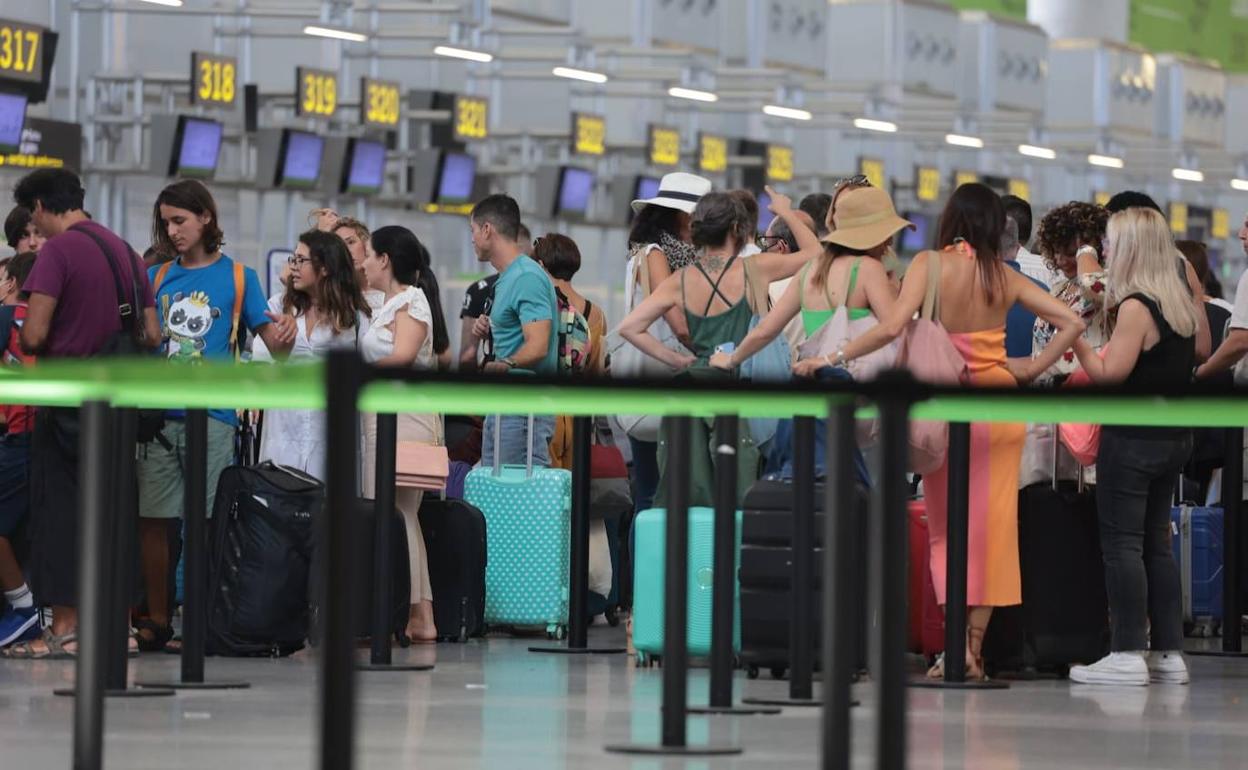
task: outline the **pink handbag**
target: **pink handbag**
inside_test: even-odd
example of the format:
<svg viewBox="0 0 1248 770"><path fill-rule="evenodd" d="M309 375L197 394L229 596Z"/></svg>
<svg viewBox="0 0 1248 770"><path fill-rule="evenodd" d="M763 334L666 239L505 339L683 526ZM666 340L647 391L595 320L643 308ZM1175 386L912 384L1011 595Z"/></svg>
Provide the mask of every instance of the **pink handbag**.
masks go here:
<svg viewBox="0 0 1248 770"><path fill-rule="evenodd" d="M445 489L449 472L449 455L446 447L432 445L409 441L398 441L396 445L396 486L431 491L441 491Z"/></svg>
<svg viewBox="0 0 1248 770"><path fill-rule="evenodd" d="M1090 424L1068 424L1064 423L1059 425L1060 440L1067 448L1079 464L1085 467L1095 465L1099 451L1099 444L1102 426ZM1091 377L1082 369L1078 369L1069 376L1062 387L1078 387L1092 385ZM1110 348L1106 344L1097 354L1103 359Z"/></svg>
<svg viewBox="0 0 1248 770"><path fill-rule="evenodd" d="M903 335L897 359L897 367L908 369L919 381L939 385L964 385L968 379L968 369L964 359L939 321L939 288L941 273L941 255L937 252L928 252L927 290L920 317L910 323ZM945 462L948 446L948 423L941 421L911 420L910 425L910 468L914 473L929 474L940 468Z"/></svg>

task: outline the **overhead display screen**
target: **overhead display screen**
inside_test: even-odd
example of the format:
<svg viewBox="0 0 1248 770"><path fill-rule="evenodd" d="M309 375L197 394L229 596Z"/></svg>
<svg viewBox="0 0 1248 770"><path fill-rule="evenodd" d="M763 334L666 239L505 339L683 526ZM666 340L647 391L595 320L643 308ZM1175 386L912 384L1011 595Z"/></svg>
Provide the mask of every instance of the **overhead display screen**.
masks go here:
<svg viewBox="0 0 1248 770"><path fill-rule="evenodd" d="M7 153L15 153L19 151L25 119L27 100L25 95L6 93L0 93L0 152Z"/></svg>
<svg viewBox="0 0 1248 770"><path fill-rule="evenodd" d="M173 166L170 170L170 176L184 176L200 178L210 178L215 174L223 136L223 124L213 120L186 116L180 116L174 145Z"/></svg>
<svg viewBox="0 0 1248 770"><path fill-rule="evenodd" d="M561 171L556 210L556 215L565 214L583 214L588 210L594 184L594 174L587 170L574 167L564 167Z"/></svg>
<svg viewBox="0 0 1248 770"><path fill-rule="evenodd" d="M324 137L308 132L288 129L283 133L276 185L280 187L305 189L314 187L319 177L321 161L324 149Z"/></svg>
<svg viewBox="0 0 1248 770"><path fill-rule="evenodd" d="M352 139L349 147L347 169L347 177L344 192L358 194L374 194L380 192L384 184L386 153L385 145L380 142L361 139Z"/></svg>
<svg viewBox="0 0 1248 770"><path fill-rule="evenodd" d="M436 202L443 205L467 203L471 200L476 170L476 160L474 156L464 153L448 152L443 155L436 193Z"/></svg>

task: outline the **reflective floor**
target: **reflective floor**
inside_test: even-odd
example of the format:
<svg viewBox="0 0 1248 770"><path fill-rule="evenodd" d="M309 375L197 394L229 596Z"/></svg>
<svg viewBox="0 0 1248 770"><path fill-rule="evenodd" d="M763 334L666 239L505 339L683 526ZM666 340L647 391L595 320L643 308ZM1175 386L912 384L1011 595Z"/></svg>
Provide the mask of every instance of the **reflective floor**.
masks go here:
<svg viewBox="0 0 1248 770"><path fill-rule="evenodd" d="M746 749L739 758L683 761L626 758L602 752L605 742L658 741L661 671L635 669L629 658L544 656L527 652L528 640L492 639L485 642L398 651L396 660L435 661L437 669L424 673L360 673L358 768L768 768L815 767L818 748L818 709L789 709L779 716L688 718L689 742L731 743ZM1194 685L1141 688L1081 688L1059 681L1015 683L1011 690L970 693L910 689L910 766L916 768L1240 768L1248 764L1248 662L1192 657ZM304 653L281 661L209 659L209 677L247 679L254 687L244 691L185 692L172 698L110 700L106 718L106 761L108 768L236 770L313 767L316 710L315 659ZM0 768L64 768L70 765L72 700L51 695L52 688L72 682L73 664L0 661ZM870 720L873 713L869 687L859 686L863 707L854 710L856 766L871 767ZM177 675L178 659L150 654L132 663L132 670L145 679ZM786 683L738 678L740 695L784 694ZM622 630L594 627L590 643L622 642ZM694 670L690 677L691 700L705 698L706 673Z"/></svg>

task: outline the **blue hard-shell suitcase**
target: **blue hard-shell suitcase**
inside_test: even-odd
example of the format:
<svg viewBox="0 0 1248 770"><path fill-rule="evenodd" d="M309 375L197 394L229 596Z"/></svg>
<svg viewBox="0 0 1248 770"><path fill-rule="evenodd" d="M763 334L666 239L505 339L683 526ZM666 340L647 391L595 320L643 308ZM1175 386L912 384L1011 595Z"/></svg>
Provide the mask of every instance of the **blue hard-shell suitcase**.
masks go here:
<svg viewBox="0 0 1248 770"><path fill-rule="evenodd" d="M569 612L569 568L571 473L565 469L533 468L533 420L529 418L528 463L524 466L501 466L498 457L501 435L501 419L494 422L494 465L475 468L467 475L464 487L465 500L480 510L486 521L485 623L489 626L544 628L551 638L563 638L566 634Z"/></svg>
<svg viewBox="0 0 1248 770"><path fill-rule="evenodd" d="M1191 636L1208 637L1215 635L1222 620L1223 554L1224 513L1220 507L1178 506L1172 509L1171 521L1172 545L1181 578L1185 629Z"/></svg>
<svg viewBox="0 0 1248 770"><path fill-rule="evenodd" d="M634 525L634 580L632 641L639 665L646 665L656 656L662 655L664 636L665 525L666 513L665 509L652 509L638 513ZM691 507L689 511L688 549L687 648L689 656L704 657L710 654L714 571L714 510L706 507ZM740 652L740 589L736 576L740 569L742 512L737 510L734 581L734 620L733 651Z"/></svg>

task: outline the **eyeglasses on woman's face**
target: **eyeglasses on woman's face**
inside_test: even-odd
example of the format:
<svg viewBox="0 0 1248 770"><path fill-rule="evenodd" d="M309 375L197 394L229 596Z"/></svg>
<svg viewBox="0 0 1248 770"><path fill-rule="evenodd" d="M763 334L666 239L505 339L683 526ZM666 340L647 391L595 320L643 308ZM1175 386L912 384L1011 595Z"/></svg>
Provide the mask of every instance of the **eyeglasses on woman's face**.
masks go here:
<svg viewBox="0 0 1248 770"><path fill-rule="evenodd" d="M295 270L300 270L304 265L312 262L311 257L297 256L288 257L287 263L289 267Z"/></svg>

